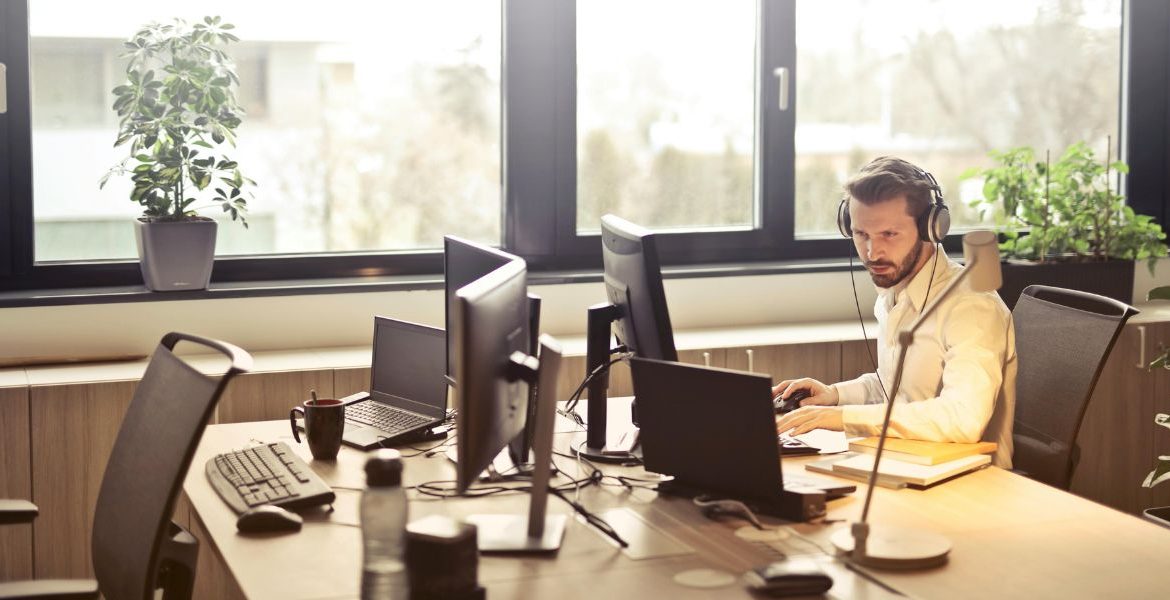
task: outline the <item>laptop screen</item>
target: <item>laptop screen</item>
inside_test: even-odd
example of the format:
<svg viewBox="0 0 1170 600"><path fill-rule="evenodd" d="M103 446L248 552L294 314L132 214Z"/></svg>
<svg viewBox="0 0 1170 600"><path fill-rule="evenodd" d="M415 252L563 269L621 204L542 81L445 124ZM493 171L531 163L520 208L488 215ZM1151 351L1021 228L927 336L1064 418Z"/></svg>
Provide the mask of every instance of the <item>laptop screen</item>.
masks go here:
<svg viewBox="0 0 1170 600"><path fill-rule="evenodd" d="M375 322L371 379L371 396L373 400L429 416L440 418L445 414L447 387L445 376L446 338L443 329L377 316Z"/></svg>

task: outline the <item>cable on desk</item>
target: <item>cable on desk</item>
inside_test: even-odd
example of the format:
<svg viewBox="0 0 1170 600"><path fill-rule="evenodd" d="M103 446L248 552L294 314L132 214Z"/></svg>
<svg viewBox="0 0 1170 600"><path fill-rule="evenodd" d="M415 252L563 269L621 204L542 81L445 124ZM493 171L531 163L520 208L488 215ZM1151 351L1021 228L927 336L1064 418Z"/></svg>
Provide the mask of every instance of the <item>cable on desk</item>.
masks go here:
<svg viewBox="0 0 1170 600"><path fill-rule="evenodd" d="M425 454L429 457L434 455L440 449L455 443L456 438L455 435L449 435L447 438L429 447L417 447L412 445L408 445L405 447L416 452L410 453L404 453L400 456L404 458L409 458Z"/></svg>
<svg viewBox="0 0 1170 600"><path fill-rule="evenodd" d="M627 548L630 545L603 519L591 512L582 505L570 499L559 490L550 487L550 492L567 503L580 515L584 518L586 522L604 534L612 539L623 548Z"/></svg>
<svg viewBox="0 0 1170 600"><path fill-rule="evenodd" d="M590 382L596 377L603 373L607 373L610 368L615 364L627 360L634 354L626 351L626 346L622 345L614 349L614 352L619 353L616 357L603 364L598 366L585 377L570 397L569 401L564 409L558 409L558 413L572 420L582 427L587 425L580 415L574 412L582 394Z"/></svg>

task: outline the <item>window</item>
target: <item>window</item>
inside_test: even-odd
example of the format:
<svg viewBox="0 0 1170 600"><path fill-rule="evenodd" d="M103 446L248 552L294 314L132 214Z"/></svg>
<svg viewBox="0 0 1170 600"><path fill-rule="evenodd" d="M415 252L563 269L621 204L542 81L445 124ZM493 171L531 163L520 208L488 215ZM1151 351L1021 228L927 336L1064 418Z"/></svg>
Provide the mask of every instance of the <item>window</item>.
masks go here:
<svg viewBox="0 0 1170 600"><path fill-rule="evenodd" d="M958 0L913 0L895 5L869 0L832 2L797 1L796 227L798 236L836 235L835 210L844 180L872 157L888 154L901 156L932 172L943 187L956 229L981 224L968 202L982 194L979 180L960 181L960 174L968 168L991 166L988 151L1032 145L1041 161L1049 150L1054 161L1072 143L1085 140L1101 155L1118 156L1122 14L1120 0L1086 0L1075 2L1001 0L975 3Z"/></svg>
<svg viewBox="0 0 1170 600"><path fill-rule="evenodd" d="M756 4L748 0L703 2L592 0L577 3L576 87L577 91L577 232L598 232L600 216L610 211L647 227L674 229L685 228L752 227L755 223L754 180Z"/></svg>
<svg viewBox="0 0 1170 600"><path fill-rule="evenodd" d="M791 0L439 0L421 3L282 3L280 19L271 19L271 8L211 0L198 6L161 0L132 15L77 0L0 0L0 61L8 65L9 110L0 123L0 230L0 289L125 285L138 282L131 223L138 212L121 180L98 192L97 180L118 158L110 91L122 78L119 44L146 20L217 13L235 24L243 41L230 48L243 81L237 93L247 110L236 158L259 185L248 231L230 223L221 227L214 282L345 277L441 271L440 238L446 232L497 244L528 259L533 270L595 267L601 264L596 222L609 211L661 231L661 256L668 265L843 257L850 247L834 231L841 184L860 164L879 154L900 154L938 175L958 226L978 224L966 202L979 192L977 181L959 181L962 170L988 165L988 150L1026 145L1056 153L1078 139L1131 163L1126 187L1134 206L1165 221L1170 177L1164 175L1170 131L1170 75L1165 68L1170 8L1159 3L1088 0L963 1Z"/></svg>
<svg viewBox="0 0 1170 600"><path fill-rule="evenodd" d="M175 0L152 3L146 11L110 11L84 1L30 2L35 261L130 258L136 255L132 224L139 206L129 201L130 178L116 176L100 191L97 179L126 155L126 147L112 148L117 126L110 90L125 79L120 43L147 21L166 22L177 15L194 21L206 14L222 14L244 41L228 47L242 81L236 93L247 111L232 158L257 182L248 231L228 221L219 228L219 256L399 250L440 247L444 232L492 242L500 238L500 4L478 0L444 0L419 4L334 2L328 12L311 2L282 3L282 18L272 20L271 7L242 3L195 7Z"/></svg>

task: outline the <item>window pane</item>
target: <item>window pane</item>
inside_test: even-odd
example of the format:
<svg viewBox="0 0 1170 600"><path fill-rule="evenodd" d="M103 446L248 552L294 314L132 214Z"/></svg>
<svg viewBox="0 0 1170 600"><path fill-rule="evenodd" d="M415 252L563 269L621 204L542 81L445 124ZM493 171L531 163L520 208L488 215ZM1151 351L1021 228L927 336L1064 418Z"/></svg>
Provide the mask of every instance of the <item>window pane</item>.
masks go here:
<svg viewBox="0 0 1170 600"><path fill-rule="evenodd" d="M577 231L597 232L601 215L611 212L648 227L665 228L751 227L755 224L753 173L756 3L748 0L593 0L577 2Z"/></svg>
<svg viewBox="0 0 1170 600"><path fill-rule="evenodd" d="M968 168L991 166L987 151L1032 145L1040 159L1050 150L1054 161L1072 142L1085 141L1104 159L1109 139L1113 158L1118 156L1121 6L1119 0L997 0L979 3L962 0L918 0L895 3L861 0L831 2L799 1L797 5L797 38L796 219L798 235L836 234L834 220L843 182L863 164L880 155L898 155L932 172L943 187L955 226L973 226L980 220L966 203L982 194L979 181L959 182L959 175Z"/></svg>
<svg viewBox="0 0 1170 600"><path fill-rule="evenodd" d="M130 177L115 177L99 192L97 180L126 155L128 146L113 148L118 126L111 90L125 78L122 42L147 22L220 15L243 41L227 47L242 82L236 92L247 113L238 132L238 147L227 152L257 184L248 229L221 220L217 252L224 255L440 248L442 235L452 233L493 244L501 240L500 128L499 124L501 15L499 0L435 0L419 3L381 3L341 0L328 3L293 1L279 3L280 18L273 18L274 4L211 0L196 4L171 0L125 3L133 9L111 10L104 4L75 0L38 0L30 3L35 232L37 261L120 258L136 256L132 223L142 209L129 199ZM223 211L213 205L204 215L219 218Z"/></svg>

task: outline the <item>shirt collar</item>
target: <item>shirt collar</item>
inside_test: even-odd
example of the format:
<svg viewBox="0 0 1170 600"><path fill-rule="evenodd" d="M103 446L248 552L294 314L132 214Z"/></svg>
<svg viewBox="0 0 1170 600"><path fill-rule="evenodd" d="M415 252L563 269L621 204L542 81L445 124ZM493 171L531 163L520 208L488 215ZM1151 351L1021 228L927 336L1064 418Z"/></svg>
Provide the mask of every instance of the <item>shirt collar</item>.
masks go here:
<svg viewBox="0 0 1170 600"><path fill-rule="evenodd" d="M922 269L912 277L890 288L878 288L878 295L886 304L887 311L904 302L909 302L916 312L920 312L924 308L923 302L928 292L933 296L940 292L949 278L947 274L951 260L936 246L934 255L928 258Z"/></svg>

